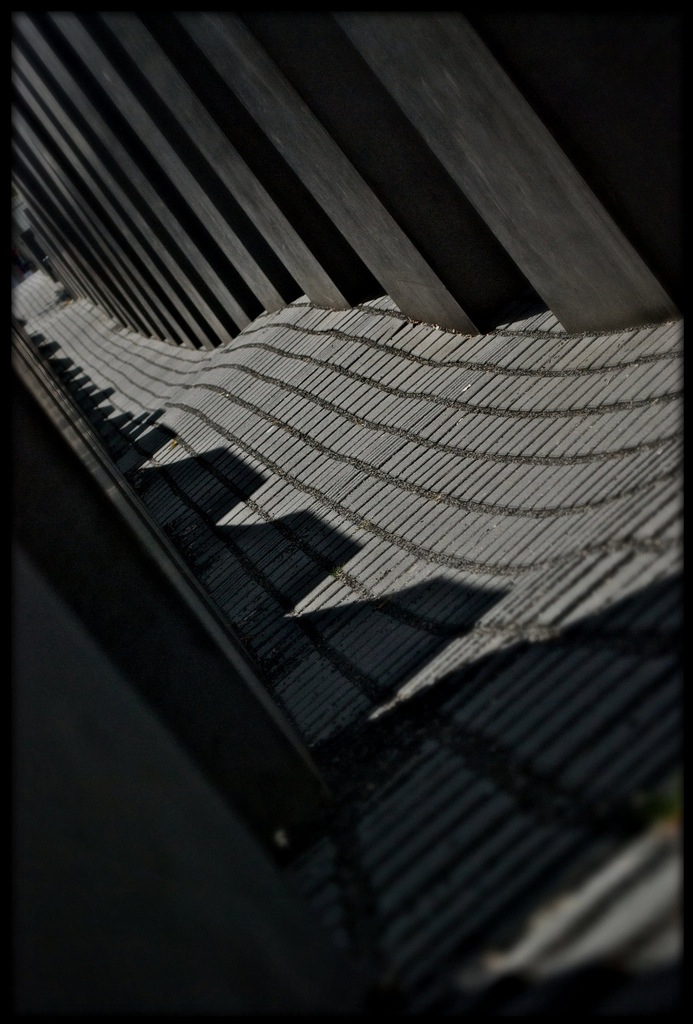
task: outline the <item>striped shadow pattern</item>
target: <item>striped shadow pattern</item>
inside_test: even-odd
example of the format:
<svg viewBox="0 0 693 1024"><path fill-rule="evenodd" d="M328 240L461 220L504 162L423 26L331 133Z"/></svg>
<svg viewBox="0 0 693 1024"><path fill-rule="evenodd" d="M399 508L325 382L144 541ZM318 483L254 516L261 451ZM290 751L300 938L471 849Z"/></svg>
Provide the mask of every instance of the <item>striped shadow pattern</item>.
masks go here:
<svg viewBox="0 0 693 1024"><path fill-rule="evenodd" d="M91 419L151 515L167 532L260 664L268 687L309 744L336 797L323 834L287 868L335 939L390 979L417 1013L443 1004L455 972L572 873L587 869L639 828L635 797L666 780L679 761L680 711L682 322L677 321L607 334L566 334L550 313L519 319L487 334L468 337L408 319L386 296L345 311L325 310L303 297L276 312L259 316L233 340L212 351L174 348L124 329L84 299L64 302L59 285L37 272L13 290L14 311Z"/></svg>

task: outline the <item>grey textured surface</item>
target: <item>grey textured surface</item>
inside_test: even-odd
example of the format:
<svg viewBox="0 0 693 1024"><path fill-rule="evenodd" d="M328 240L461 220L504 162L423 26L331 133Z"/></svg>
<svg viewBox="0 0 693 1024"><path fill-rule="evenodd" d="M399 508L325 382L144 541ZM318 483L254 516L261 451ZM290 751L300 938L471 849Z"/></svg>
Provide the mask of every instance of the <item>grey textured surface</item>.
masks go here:
<svg viewBox="0 0 693 1024"><path fill-rule="evenodd" d="M473 329L473 322L442 282L429 264L312 112L237 16L232 13L204 13L180 12L176 16L196 44L311 193L330 219L384 288L415 316L438 316L449 324L461 329Z"/></svg>
<svg viewBox="0 0 693 1024"><path fill-rule="evenodd" d="M232 341L213 351L174 348L120 329L87 301L59 302L59 286L37 272L13 290L14 312L90 415L120 467L259 661L269 688L309 744L337 797L323 836L288 868L337 940L403 987L415 1012L445 997L452 973L575 872L607 855L634 828L633 797L666 779L679 762L682 322L606 334L567 335L548 313L471 338L410 321L385 297L344 312L318 309L303 298L275 313L261 315Z"/></svg>
<svg viewBox="0 0 693 1024"><path fill-rule="evenodd" d="M15 1006L19 1014L247 1015L283 1013L358 1012L366 982L324 939L303 902L183 749L18 546L13 552L14 772L14 920Z"/></svg>
<svg viewBox="0 0 693 1024"><path fill-rule="evenodd" d="M588 326L608 330L633 322L659 321L677 315L676 306L568 159L552 135L463 16L455 13L380 13L366 17L357 11L338 14L338 23L408 117L543 299L565 326L575 331ZM416 64L421 53L429 59Z"/></svg>
<svg viewBox="0 0 693 1024"><path fill-rule="evenodd" d="M55 101L51 101L52 85L41 93L44 104L54 115L58 113L62 132L76 143L90 173L124 210L124 226L131 224L154 252L158 269L156 277L161 279L161 286L174 304L192 294L198 326L191 329L204 346L209 344L206 326L224 341L236 331L222 321L209 303L210 296L203 283L209 276L207 262L176 218L168 216L165 205L156 190L123 144L115 126L108 122L81 88L79 82L43 39L23 18L17 18L18 38L24 38L25 27L33 51L41 64L49 71L51 79L69 99L69 105L56 110ZM96 132L99 143L104 145L118 166L109 170L93 146L94 138L90 133ZM17 54L17 67L23 73L28 74L27 66ZM35 75L29 84L38 88ZM191 277L190 267L195 267L195 278ZM193 290L192 280L198 282ZM17 84L22 88L20 76Z"/></svg>

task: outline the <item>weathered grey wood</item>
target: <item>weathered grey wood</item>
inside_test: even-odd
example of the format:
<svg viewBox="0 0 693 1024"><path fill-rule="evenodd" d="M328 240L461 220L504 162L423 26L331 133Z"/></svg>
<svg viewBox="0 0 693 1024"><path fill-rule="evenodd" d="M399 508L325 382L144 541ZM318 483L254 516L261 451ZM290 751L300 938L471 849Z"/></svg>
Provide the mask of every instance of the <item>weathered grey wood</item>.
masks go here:
<svg viewBox="0 0 693 1024"><path fill-rule="evenodd" d="M67 77L70 98L90 125L96 125L101 142L108 148L109 156L117 161L117 167L113 169L113 176L120 177L121 171L131 184L130 192L145 218L151 220L152 214L164 230L162 244L166 246L166 236L171 236L174 242L173 251L178 247L183 254L193 272L199 276L203 284L213 294L228 316L228 327L216 314L200 294L200 304L220 342L229 340L239 328L250 322L250 316L241 307L190 236L186 228L172 212L165 196L157 191L94 106L86 97L79 83L70 76L64 76L62 63L34 25L26 17L17 17L16 28L39 56L39 60L57 74L61 87ZM188 292L193 288L189 269L183 268L178 275L181 289ZM106 174L110 173L102 160L98 158L97 169ZM147 236L153 239L153 232L150 226Z"/></svg>
<svg viewBox="0 0 693 1024"><path fill-rule="evenodd" d="M25 193L27 198L31 201L32 207L28 214L35 234L46 253L51 268L41 266L41 270L45 270L60 281L74 297L81 297L92 303L96 301L90 285L79 271L70 253L68 246L40 207L40 204L28 189ZM21 188L24 184L18 175L16 179Z"/></svg>
<svg viewBox="0 0 693 1024"><path fill-rule="evenodd" d="M140 330L136 320L122 304L119 297L112 290L110 277L104 277L97 264L89 258L89 245L85 246L84 238L75 229L74 223L68 219L29 165L30 154L25 153L15 144L15 160L17 177L24 192L62 247L70 252L74 272L80 274L85 283L91 301L102 306L125 326Z"/></svg>
<svg viewBox="0 0 693 1024"><path fill-rule="evenodd" d="M22 53L14 47L15 80L28 82L36 98L36 111L49 131L55 125L54 139L67 160L72 164L83 179L86 186L129 242L133 250L156 283L157 293L175 318L183 338L207 348L214 347L202 330L200 322L194 318L180 296L192 287L177 262L172 259L171 246L164 247L120 186L101 164L97 155L67 113L57 102L50 88L41 78ZM100 123L94 111L94 123ZM146 239L147 249L139 240ZM69 87L69 80L65 79L63 83ZM103 174L97 173L100 166Z"/></svg>
<svg viewBox="0 0 693 1024"><path fill-rule="evenodd" d="M235 334L219 317L187 273L187 265L193 267L206 287L216 294L208 281L205 258L142 172L95 106L84 93L79 84L28 18L19 14L14 21L16 36L29 46L42 73L48 73L74 106L79 116L94 129L114 160L113 174L91 147L81 145L83 139L66 108L55 101L52 109L88 163L93 173L112 197L122 205L134 228L139 230L158 258L162 272L167 270L172 278L171 297L190 295L202 318L208 325L217 344L228 342ZM204 347L215 347L202 335ZM248 321L245 317L237 326L244 327ZM49 79L47 85L50 91L51 83Z"/></svg>
<svg viewBox="0 0 693 1024"><path fill-rule="evenodd" d="M88 299L87 293L67 267L61 247L55 248L48 235L40 221L30 212L30 219L34 236L42 248L44 253L37 265L42 273L46 274L62 286L71 299Z"/></svg>
<svg viewBox="0 0 693 1024"><path fill-rule="evenodd" d="M315 11L287 12L243 11L242 20L403 231L474 322L483 327L496 325L512 301L526 298L530 290L528 282L482 218L330 15Z"/></svg>
<svg viewBox="0 0 693 1024"><path fill-rule="evenodd" d="M161 277L160 266L151 259L91 172L88 164L75 151L76 136L82 139L81 134L71 127L69 143L58 126L55 117L50 114L51 100L50 93L21 54L17 52L15 63L15 83L25 102L51 139L68 169L76 174L83 186L84 201L89 202L91 211L101 226L100 230L111 240L120 258L127 264L132 263L137 267L138 259L154 280L163 299L149 286L146 278L139 286L137 270L133 287L158 322L158 335L181 339L187 346L196 347L194 341L199 329L182 303L176 300L176 291L166 289ZM104 223L103 213L109 218L129 246L125 251ZM191 323L192 331L186 323L186 319ZM168 325L164 327L160 318ZM181 317L178 313L188 314Z"/></svg>
<svg viewBox="0 0 693 1024"><path fill-rule="evenodd" d="M57 241L40 215L33 208L27 212L35 235L44 250L49 266L42 265L40 269L57 278L74 299L80 297L91 301L88 289L81 277L77 275L63 244Z"/></svg>
<svg viewBox="0 0 693 1024"><path fill-rule="evenodd" d="M81 297L89 301L93 301L86 283L73 265L66 246L49 227L34 197L30 198L24 187L16 162L12 168L12 179L14 184L31 203L31 207L27 209L27 215L36 239L43 249L48 265L39 263L39 267L53 278L57 278L74 297Z"/></svg>
<svg viewBox="0 0 693 1024"><path fill-rule="evenodd" d="M98 273L103 284L102 289L107 288L112 298L116 297L120 309L127 311L129 321L135 329L151 336L157 331L147 320L130 288L132 279L109 247L105 238L90 223L88 217L76 203L60 176L59 170L19 114L15 114L15 126L17 131L16 146L20 147L25 158L33 167L37 182L46 190L45 201L49 208L58 213L64 224L68 226L74 240L83 251L91 267ZM112 301L106 303L106 308L112 309Z"/></svg>
<svg viewBox="0 0 693 1024"><path fill-rule="evenodd" d="M459 14L369 14L347 12L336 15L339 24L474 205L567 330L612 329L646 321L661 321L678 314L673 302L597 200L532 109L466 21Z"/></svg>
<svg viewBox="0 0 693 1024"><path fill-rule="evenodd" d="M282 261L309 298L318 304L345 309L349 307L348 301L248 166L230 140L221 130L204 106L140 20L129 12L104 12L100 16L136 61L141 71L205 157L221 180Z"/></svg>
<svg viewBox="0 0 693 1024"><path fill-rule="evenodd" d="M25 195L32 205L31 213L47 240L49 259L57 255L57 270L69 271L65 283L77 281L80 285L78 291L92 303L101 308L123 326L141 332L136 322L112 291L110 280L105 280L85 254L81 240L72 227L52 204L49 210L42 202L48 202L48 196L43 191L30 170L23 164L18 167L17 178Z"/></svg>
<svg viewBox="0 0 693 1024"><path fill-rule="evenodd" d="M197 110L181 120L169 102L158 93L152 81L157 69L167 60L165 52L156 40L148 33L139 17L127 11L118 26L113 26L99 13L82 20L93 40L113 65L179 159L203 201L216 211L211 220L202 209L199 219L211 233L215 249L229 250L227 255L239 270L244 283L276 307L280 295L282 305L295 300L303 293L300 286L214 169L200 147ZM185 89L185 83L180 73L174 71L170 89L176 94L180 85ZM230 230L237 257L226 244L225 230ZM221 216L224 224L218 240L216 223Z"/></svg>
<svg viewBox="0 0 693 1024"><path fill-rule="evenodd" d="M300 177L278 151L264 131L210 63L175 17L157 12L144 12L139 15L155 39L186 80L227 138L231 140L254 174L288 220L292 227L351 304L381 295L383 289Z"/></svg>
<svg viewBox="0 0 693 1024"><path fill-rule="evenodd" d="M73 14L60 12L51 15L52 21L70 43L98 82L106 88L109 97L140 137L146 140L147 149L169 179L171 186L179 192L194 213L207 228L228 261L266 310L277 310L285 304L284 299L240 240L222 213L211 201L105 53ZM233 296L237 311L243 302L244 310L252 319L252 312L238 296Z"/></svg>
<svg viewBox="0 0 693 1024"><path fill-rule="evenodd" d="M447 289L260 45L236 16L227 14L182 14L175 14L217 71L267 135L402 311L417 319L441 324L461 331L476 332L475 325Z"/></svg>
<svg viewBox="0 0 693 1024"><path fill-rule="evenodd" d="M615 7L551 12L518 8L510 12L477 6L464 14L535 111L679 308L684 303L683 234L684 52L683 9L634 8L627 13Z"/></svg>
<svg viewBox="0 0 693 1024"><path fill-rule="evenodd" d="M138 275L132 272L128 257L103 221L98 216L99 206L92 208L89 195L80 180L81 189L77 189L61 165L57 162L41 143L24 119L16 113L16 127L35 150L41 154L46 180L51 180L53 193L62 196L64 211L90 242L93 258L102 265L107 273L113 270L117 278L121 279L128 299L137 309L149 335L179 341L179 336L166 317L151 304L149 290L141 285Z"/></svg>

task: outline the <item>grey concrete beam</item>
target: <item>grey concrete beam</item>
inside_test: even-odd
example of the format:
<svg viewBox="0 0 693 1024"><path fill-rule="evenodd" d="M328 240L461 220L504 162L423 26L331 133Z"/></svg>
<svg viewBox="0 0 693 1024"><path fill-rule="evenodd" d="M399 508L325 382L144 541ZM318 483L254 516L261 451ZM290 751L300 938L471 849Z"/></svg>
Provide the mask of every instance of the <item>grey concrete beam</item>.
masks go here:
<svg viewBox="0 0 693 1024"><path fill-rule="evenodd" d="M192 346L214 347L201 328L204 322L200 314L195 318L181 298L192 287L178 264L173 260L170 247L164 247L150 230L147 223L119 185L100 163L97 155L77 126L57 100L52 87L44 82L23 54L15 46L13 55L16 81L27 83L34 99L36 112L64 155L82 179L90 194L99 200L100 205L131 246L132 251L145 271L145 280L149 282L153 298L158 298L175 318L183 338ZM94 111L94 124L99 122Z"/></svg>
<svg viewBox="0 0 693 1024"><path fill-rule="evenodd" d="M93 270L98 279L107 300L103 305L116 316L119 309L126 318L126 322L139 332L150 335L154 332L138 312L127 286L116 269L104 239L94 232L88 221L76 207L51 165L49 157L40 147L40 143L24 124L21 116L15 115L16 127L22 133L15 138L15 151L18 155L20 151L26 162L26 167L32 165L34 177L33 188L34 194L38 187L43 188L43 203L59 220L65 235L72 239L73 245L84 254L84 265Z"/></svg>
<svg viewBox="0 0 693 1024"><path fill-rule="evenodd" d="M146 278L142 282L144 289L140 285L143 276L138 268L137 256L142 255L145 266L149 269L153 280L158 276L158 269L121 218L105 192L101 188L84 161L79 158L63 136L56 123L33 90L24 80L21 66L31 74L32 70L24 60L21 54L17 54L15 73L15 83L25 102L54 145L65 169L73 180L76 175L80 190L74 199L85 212L88 205L92 222L99 225L98 229L114 253L114 257L129 277L130 287L143 305L156 326L152 333L162 338L171 338L181 341L191 347L196 347L185 326L170 307L161 305L156 290L148 287ZM115 238L107 223L110 222L121 237ZM135 277L128 272L131 266Z"/></svg>
<svg viewBox="0 0 693 1024"><path fill-rule="evenodd" d="M606 330L675 317L678 311L667 294L599 202L515 86L464 18L456 14L369 14L348 12L335 15L339 24L535 288L568 331Z"/></svg>
<svg viewBox="0 0 693 1024"><path fill-rule="evenodd" d="M17 175L23 190L53 235L71 257L70 265L75 273L81 275L91 301L105 309L123 325L139 331L137 323L122 305L119 298L112 290L110 277L104 278L98 267L88 257L83 236L76 232L73 220L68 219L45 188L37 174L30 166L31 154L23 152L16 146L14 157Z"/></svg>
<svg viewBox="0 0 693 1024"><path fill-rule="evenodd" d="M46 253L51 269L46 268L48 273L55 279L57 278L74 297L80 297L95 305L99 300L90 283L80 271L71 256L69 245L51 219L45 212L36 198L27 191L27 198L32 202L32 208L29 212L29 217L36 236ZM116 318L122 322L120 316Z"/></svg>
<svg viewBox="0 0 693 1024"><path fill-rule="evenodd" d="M264 131L272 143L309 189L336 226L401 310L416 319L437 323L465 332L477 333L474 324L311 111L238 17L228 14L195 14L181 13L176 16L225 82Z"/></svg>
<svg viewBox="0 0 693 1024"><path fill-rule="evenodd" d="M166 271L172 280L169 291L173 302L188 299L212 337L201 334L203 347L210 348L230 340L241 326L232 321L225 306L219 313L212 305L223 305L223 300L210 285L203 255L123 145L117 134L87 96L74 76L32 23L23 15L14 19L15 38L27 46L36 68L46 80L48 91L57 88L56 94L65 96L72 109L54 99L51 108L97 179L114 201L121 204L124 216L150 248L160 264L162 284L166 287ZM81 118L81 126L92 128L102 149L98 151L86 142L74 118ZM106 152L111 162L104 161Z"/></svg>
<svg viewBox="0 0 693 1024"><path fill-rule="evenodd" d="M82 254L76 251L62 227L67 227L59 216L57 221L45 210L37 196L32 190L28 179L22 179L26 193L32 204L30 215L32 222L37 225L39 235L47 242L49 258L54 264L56 275L69 291L72 290L103 310L124 328L137 329L110 291L106 283L93 273L93 269L85 267Z"/></svg>
<svg viewBox="0 0 693 1024"><path fill-rule="evenodd" d="M40 266L41 271L49 275L52 279L61 284L67 294L73 299L83 299L90 301L89 296L84 286L67 265L61 246L57 246L51 239L50 235L38 217L31 210L29 215L36 238L43 248L46 255Z"/></svg>
<svg viewBox="0 0 693 1024"><path fill-rule="evenodd" d="M214 244L224 247L222 238L217 236L220 218L233 234L244 261L232 258L248 286L265 302L266 308L280 308L301 296L303 290L278 254L248 214L225 179L227 141L219 132L203 106L197 102L188 107L189 90L181 74L171 64L163 50L135 14L114 15L115 24L107 14L90 16L86 22L89 32L117 69L148 115L152 119L180 159L204 201L214 207ZM219 160L217 166L209 159L205 142L209 137L206 127L217 131ZM210 220L202 209L201 218L206 225Z"/></svg>
<svg viewBox="0 0 693 1024"><path fill-rule="evenodd" d="M32 223L37 224L48 245L47 252L64 260L70 274L80 282L80 289L89 301L98 304L100 300L93 277L82 263L84 258L83 253L77 250L55 219L57 215L48 195L27 162L24 161L21 151L15 147L13 154L13 163L12 174L31 206ZM125 325L128 321L119 314L118 318Z"/></svg>
<svg viewBox="0 0 693 1024"><path fill-rule="evenodd" d="M103 267L106 276L119 283L128 302L138 314L139 327L146 335L178 340L167 321L163 320L150 303L147 291L142 289L137 278L131 271L129 262L105 224L98 216L98 205L94 209L76 184L47 149L19 112L15 110L15 120L17 129L32 151L40 154L44 178L56 202L60 202L66 216L74 222L76 228L90 247L93 258Z"/></svg>
<svg viewBox="0 0 693 1024"><path fill-rule="evenodd" d="M261 127L250 114L175 17L165 14L147 12L139 15L162 49L185 79L226 137L231 140L250 169L312 254L350 304L382 294L383 289L313 195L305 183L278 151Z"/></svg>
<svg viewBox="0 0 693 1024"><path fill-rule="evenodd" d="M43 251L43 255L36 262L39 272L45 274L62 286L66 295L73 299L83 299L88 301L88 297L83 287L79 285L76 278L69 273L65 274L65 264L61 256L60 250L56 255L53 245L49 242L47 233L43 231L40 221L29 212L33 235Z"/></svg>
<svg viewBox="0 0 693 1024"><path fill-rule="evenodd" d="M475 209L329 14L313 12L242 12L243 21L390 214L473 321L481 326L494 326L513 300L526 300L531 293L529 283Z"/></svg>
<svg viewBox="0 0 693 1024"><path fill-rule="evenodd" d="M169 187L177 191L194 214L210 233L212 239L264 309L273 311L285 305L285 300L242 242L222 212L215 206L169 141L102 48L80 22L74 14L60 12L50 15L53 22L72 46L96 81L106 89L110 99L144 143L149 153L168 179ZM254 312L240 294L234 298L237 309L243 307L249 318L253 318Z"/></svg>
<svg viewBox="0 0 693 1024"><path fill-rule="evenodd" d="M684 10L642 8L626 13L618 8L544 11L520 9L502 11L477 5L464 14L569 158L680 309L684 300L683 245L684 41Z"/></svg>
<svg viewBox="0 0 693 1024"><path fill-rule="evenodd" d="M64 251L64 246L57 242L39 215L31 209L29 216L36 236L46 253L48 266L42 268L52 277L60 282L72 298L82 298L93 302L81 276L76 274L72 262Z"/></svg>
<svg viewBox="0 0 693 1024"><path fill-rule="evenodd" d="M308 297L318 304L338 308L348 308L348 301L245 161L141 21L130 13L118 12L103 12L101 17L135 61L161 99L175 116L193 143L200 151L236 201L266 240Z"/></svg>
<svg viewBox="0 0 693 1024"><path fill-rule="evenodd" d="M43 248L52 267L52 276L56 276L67 290L75 297L81 297L89 301L93 301L87 284L77 272L63 242L59 241L46 222L40 209L32 196L31 207L27 213L36 237ZM13 178L19 186L20 180L14 168Z"/></svg>

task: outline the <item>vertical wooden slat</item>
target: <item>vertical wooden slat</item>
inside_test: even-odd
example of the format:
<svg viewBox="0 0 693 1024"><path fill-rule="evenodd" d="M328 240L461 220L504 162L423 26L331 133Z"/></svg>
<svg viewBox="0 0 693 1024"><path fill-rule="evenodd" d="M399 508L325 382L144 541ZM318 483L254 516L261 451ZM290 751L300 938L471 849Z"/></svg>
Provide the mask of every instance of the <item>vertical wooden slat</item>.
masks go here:
<svg viewBox="0 0 693 1024"><path fill-rule="evenodd" d="M463 17L456 14L367 14L347 12L336 15L338 23L511 255L566 329L576 331L585 329L608 330L643 322L666 320L678 314L675 305L595 197L524 98Z"/></svg>
<svg viewBox="0 0 693 1024"><path fill-rule="evenodd" d="M237 17L229 15L183 13L176 15L203 52L348 241L402 311L417 319L440 324L462 331L477 333L474 323L452 296L428 264L263 49Z"/></svg>
<svg viewBox="0 0 693 1024"><path fill-rule="evenodd" d="M262 308L275 311L286 303L262 269L255 261L224 216L211 201L163 133L108 56L73 13L55 13L49 17L82 60L96 82L106 89L109 98L134 131L145 144L149 156L165 175L169 192L177 192L210 235L210 247L216 245L261 305L254 311L238 287L233 295L217 272L217 284L235 319L249 321Z"/></svg>
<svg viewBox="0 0 693 1024"><path fill-rule="evenodd" d="M122 144L116 132L86 94L80 84L35 26L24 14L14 19L16 41L26 46L31 58L46 80L48 89L57 87L60 96L65 95L67 103L56 100L54 110L65 130L107 193L119 204L132 227L155 255L159 265L161 286L169 291L172 302L191 303L210 334L201 334L203 346L210 348L230 340L242 324L236 324L225 309L223 317L216 307L221 301L212 288L205 273L206 263L203 255L135 161ZM84 134L90 131L92 145L84 144Z"/></svg>
<svg viewBox="0 0 693 1024"><path fill-rule="evenodd" d="M104 12L101 17L127 51L162 101L179 122L191 145L199 149L217 176L307 295L318 304L348 309L348 301L251 170L229 138L220 128L181 74L154 39L140 19L128 12Z"/></svg>

